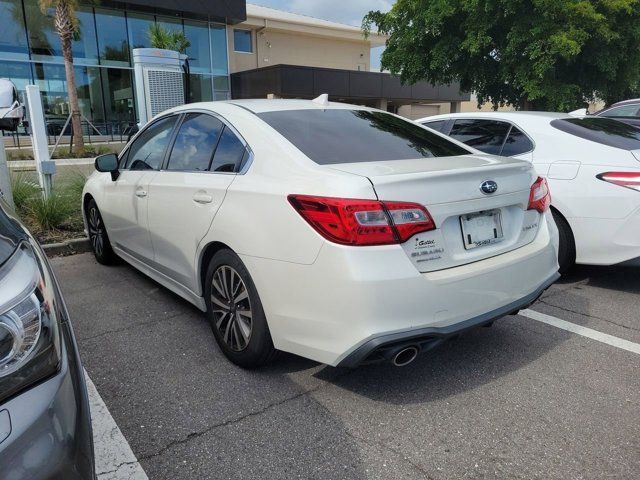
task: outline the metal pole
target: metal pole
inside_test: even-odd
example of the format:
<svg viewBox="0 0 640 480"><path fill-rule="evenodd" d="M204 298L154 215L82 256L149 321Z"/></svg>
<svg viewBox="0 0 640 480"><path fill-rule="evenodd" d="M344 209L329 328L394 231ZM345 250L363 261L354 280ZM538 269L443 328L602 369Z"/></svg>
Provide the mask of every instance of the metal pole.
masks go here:
<svg viewBox="0 0 640 480"><path fill-rule="evenodd" d="M55 172L55 163L50 160L48 145L48 139L45 126L45 121L39 87L36 85L26 85L26 91L29 114L29 122L31 133L31 139L34 152L34 157L38 174L39 183L43 191L44 197L46 200L51 192L52 180L52 176Z"/></svg>
<svg viewBox="0 0 640 480"><path fill-rule="evenodd" d="M15 209L15 207L12 190L10 174L7 162L6 153L5 148L4 141L0 141L0 196L9 204L12 209Z"/></svg>

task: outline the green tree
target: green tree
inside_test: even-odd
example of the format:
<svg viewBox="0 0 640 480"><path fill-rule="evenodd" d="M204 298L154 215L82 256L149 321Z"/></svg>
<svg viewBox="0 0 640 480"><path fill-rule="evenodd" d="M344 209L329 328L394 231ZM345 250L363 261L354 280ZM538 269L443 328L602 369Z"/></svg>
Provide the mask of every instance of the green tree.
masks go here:
<svg viewBox="0 0 640 480"><path fill-rule="evenodd" d="M389 12L371 11L363 19L363 28L368 34L375 26L379 33L390 36L381 60L382 67L400 76L404 82L414 83L423 79L433 83L460 82L461 90L477 92L479 103L490 102L496 107L506 103L524 109L572 110L597 97L608 103L626 98L640 89L640 0L397 0Z"/></svg>
<svg viewBox="0 0 640 480"><path fill-rule="evenodd" d="M43 14L47 14L49 9L55 9L54 20L54 25L60 39L64 62L67 85L71 114L71 119L74 142L73 151L77 156L83 156L85 149L81 123L81 119L73 65L72 40L80 35L78 18L75 13L78 6L77 0L37 0Z"/></svg>
<svg viewBox="0 0 640 480"><path fill-rule="evenodd" d="M173 50L184 54L190 46L190 42L186 37L184 33L178 30L170 30L165 28L158 24L152 24L149 28L148 33L152 48L155 48Z"/></svg>

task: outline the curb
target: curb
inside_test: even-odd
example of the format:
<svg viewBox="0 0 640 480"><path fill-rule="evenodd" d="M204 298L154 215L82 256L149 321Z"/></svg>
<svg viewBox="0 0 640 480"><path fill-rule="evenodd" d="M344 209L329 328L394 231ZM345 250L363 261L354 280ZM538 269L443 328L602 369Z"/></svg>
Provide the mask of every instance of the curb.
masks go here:
<svg viewBox="0 0 640 480"><path fill-rule="evenodd" d="M41 245L47 256L64 256L87 252L91 251L91 245L88 238L79 238L77 239L72 239L63 242Z"/></svg>

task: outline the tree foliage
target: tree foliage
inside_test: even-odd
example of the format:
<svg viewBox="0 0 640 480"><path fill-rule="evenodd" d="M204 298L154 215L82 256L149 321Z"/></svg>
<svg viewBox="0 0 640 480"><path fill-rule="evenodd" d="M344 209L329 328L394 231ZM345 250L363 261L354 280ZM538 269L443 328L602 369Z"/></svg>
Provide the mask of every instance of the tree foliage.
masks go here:
<svg viewBox="0 0 640 480"><path fill-rule="evenodd" d="M176 30L170 30L165 28L159 24L154 24L149 27L148 34L152 47L162 49L173 50L184 54L190 46L190 42L182 31Z"/></svg>
<svg viewBox="0 0 640 480"><path fill-rule="evenodd" d="M363 28L368 34L375 26L379 33L389 36L386 49L382 56L382 66L411 84L424 79L436 84L459 81L462 90L476 92L480 103L491 102L495 107L507 103L518 107L552 110L573 110L598 97L609 103L640 93L640 0L398 0L388 13L370 11L363 20Z"/></svg>

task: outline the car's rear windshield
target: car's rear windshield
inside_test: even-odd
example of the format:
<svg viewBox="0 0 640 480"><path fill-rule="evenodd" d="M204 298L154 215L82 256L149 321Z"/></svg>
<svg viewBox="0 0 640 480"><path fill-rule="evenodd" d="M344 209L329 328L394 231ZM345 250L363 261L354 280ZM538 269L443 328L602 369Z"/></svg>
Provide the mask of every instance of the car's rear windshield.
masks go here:
<svg viewBox="0 0 640 480"><path fill-rule="evenodd" d="M307 109L303 110L276 111L260 113L259 117L275 129L312 160L319 164L333 164L427 158L470 154L468 150L411 122L383 112L342 109Z"/></svg>
<svg viewBox="0 0 640 480"><path fill-rule="evenodd" d="M640 149L640 129L622 122L608 118L598 117L585 117L583 118L575 118L557 119L552 121L551 125L557 129L575 136L612 147L628 150L636 150Z"/></svg>

